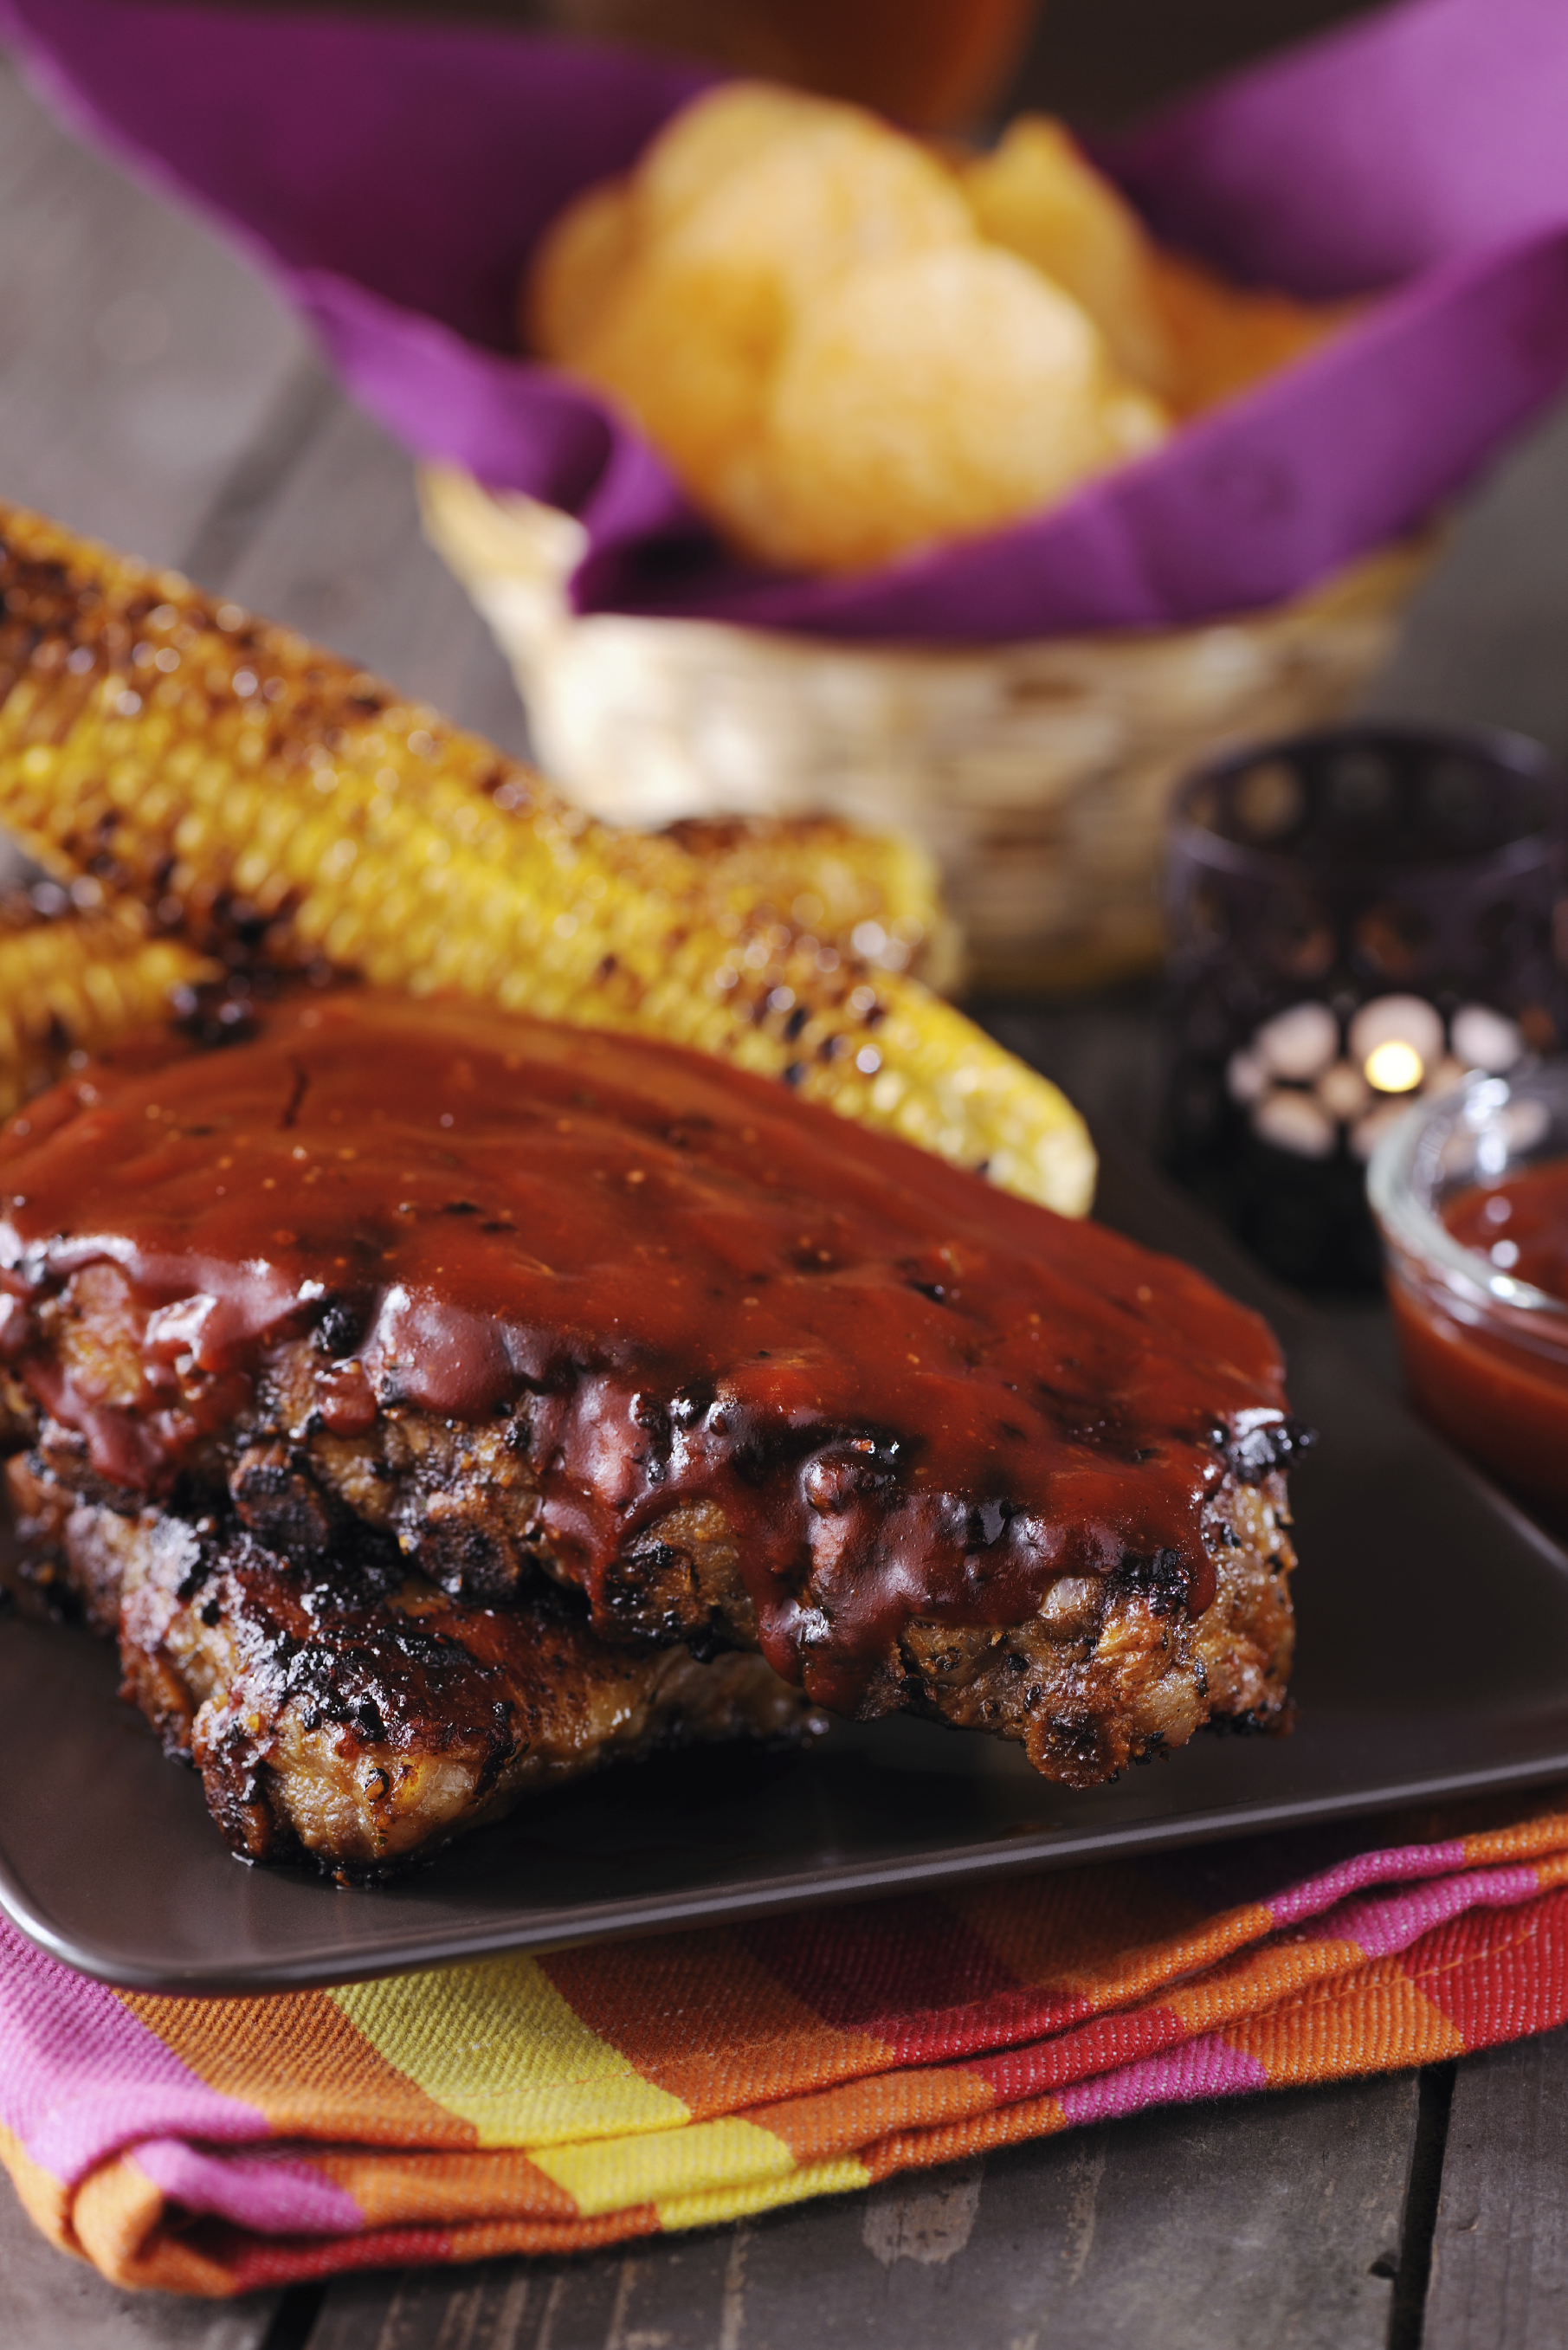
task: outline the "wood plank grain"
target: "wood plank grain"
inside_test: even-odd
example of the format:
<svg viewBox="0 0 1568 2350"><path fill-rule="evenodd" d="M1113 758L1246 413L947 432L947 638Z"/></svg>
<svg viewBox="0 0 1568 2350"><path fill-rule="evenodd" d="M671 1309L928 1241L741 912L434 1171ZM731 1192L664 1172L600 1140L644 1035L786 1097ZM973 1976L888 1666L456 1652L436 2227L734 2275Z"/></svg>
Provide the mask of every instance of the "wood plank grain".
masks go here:
<svg viewBox="0 0 1568 2350"><path fill-rule="evenodd" d="M8 2350L260 2350L275 2311L278 2297L272 2293L237 2303L195 2303L161 2293L132 2293L115 2289L84 2263L59 2253L33 2228L7 2183L0 2179L0 2339Z"/></svg>
<svg viewBox="0 0 1568 2350"><path fill-rule="evenodd" d="M526 723L505 662L464 593L421 535L410 463L407 452L336 393L325 402L317 426L222 576L208 580L252 608L279 619L365 666L511 751L525 753Z"/></svg>
<svg viewBox="0 0 1568 2350"><path fill-rule="evenodd" d="M308 2350L815 2350L846 2343L867 2350L1213 2350L1246 2341L1289 2342L1294 2350L1382 2350L1416 2112L1415 2081L1404 2077L1148 2115L690 2237L657 2241L570 2261L490 2263L465 2275L422 2272L340 2280L329 2291Z"/></svg>
<svg viewBox="0 0 1568 2350"><path fill-rule="evenodd" d="M1568 2027L1485 2053L1460 2064L1451 2108L1427 2304L1423 2350L1559 2350L1568 2332Z"/></svg>
<svg viewBox="0 0 1568 2350"><path fill-rule="evenodd" d="M162 562L180 562L224 480L312 361L304 332L256 276L192 216L130 182L111 165L79 146L52 123L10 67L0 65L0 494L40 507L77 527Z"/></svg>

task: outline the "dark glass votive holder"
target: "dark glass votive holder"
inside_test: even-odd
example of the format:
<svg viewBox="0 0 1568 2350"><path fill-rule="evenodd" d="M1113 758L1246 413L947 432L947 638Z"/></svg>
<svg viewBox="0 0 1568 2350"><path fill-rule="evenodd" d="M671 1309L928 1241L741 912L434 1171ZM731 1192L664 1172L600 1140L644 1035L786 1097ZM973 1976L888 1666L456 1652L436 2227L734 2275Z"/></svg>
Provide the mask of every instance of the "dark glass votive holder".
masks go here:
<svg viewBox="0 0 1568 2350"><path fill-rule="evenodd" d="M1374 1289L1380 1281L1378 1242L1366 1201L1366 1165L1381 1137L1414 1099L1447 1090L1474 1068L1498 1075L1568 1040L1568 926L1563 904L1568 809L1563 777L1542 746L1517 735L1366 723L1285 739L1231 754L1191 777L1176 800L1167 865L1168 1076L1161 1139L1166 1164L1279 1275L1302 1286Z"/></svg>

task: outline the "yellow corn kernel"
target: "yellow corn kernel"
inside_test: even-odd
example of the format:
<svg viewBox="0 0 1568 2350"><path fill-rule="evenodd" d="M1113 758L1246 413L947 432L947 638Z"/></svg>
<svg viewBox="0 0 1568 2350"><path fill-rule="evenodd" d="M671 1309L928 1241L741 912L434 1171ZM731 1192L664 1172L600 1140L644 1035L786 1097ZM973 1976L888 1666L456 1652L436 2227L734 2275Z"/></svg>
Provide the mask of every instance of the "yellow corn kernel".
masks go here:
<svg viewBox="0 0 1568 2350"><path fill-rule="evenodd" d="M672 824L663 834L701 859L715 894L734 890L826 946L851 950L872 966L909 972L937 992L948 993L962 973L958 930L941 905L935 859L911 836L866 833L840 817L815 816L781 819L693 818Z"/></svg>
<svg viewBox="0 0 1568 2350"><path fill-rule="evenodd" d="M155 936L140 906L112 903L103 911L31 920L8 915L0 927L0 1117L6 1117L65 1070L68 1055L100 1050L127 1030L165 1016L174 991L218 978L219 968L180 940Z"/></svg>

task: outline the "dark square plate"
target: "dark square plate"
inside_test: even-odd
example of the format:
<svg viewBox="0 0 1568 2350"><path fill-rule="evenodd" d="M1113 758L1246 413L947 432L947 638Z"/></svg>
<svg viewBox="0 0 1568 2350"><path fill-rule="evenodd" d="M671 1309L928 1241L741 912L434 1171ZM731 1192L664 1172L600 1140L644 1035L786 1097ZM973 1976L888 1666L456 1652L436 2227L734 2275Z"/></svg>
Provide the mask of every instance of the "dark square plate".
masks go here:
<svg viewBox="0 0 1568 2350"><path fill-rule="evenodd" d="M188 1993L317 1985L508 1949L537 1949L1318 1821L1430 1797L1568 1777L1568 1557L1454 1458L1311 1315L1262 1282L1197 1212L1152 1177L1112 1158L1102 1174L1100 1213L1143 1242L1183 1255L1270 1314L1288 1349L1293 1406L1324 1440L1293 1480L1300 1554L1299 1727L1284 1740L1208 1738L1103 1790L1076 1794L1040 1781L1013 1747L909 1721L836 1727L819 1751L794 1757L712 1750L610 1773L534 1804L390 1888L347 1893L299 1871L237 1866L209 1824L196 1777L169 1766L140 1720L117 1700L113 1656L83 1632L10 1619L0 1627L0 1906L27 1935L71 1965L121 1986Z"/></svg>

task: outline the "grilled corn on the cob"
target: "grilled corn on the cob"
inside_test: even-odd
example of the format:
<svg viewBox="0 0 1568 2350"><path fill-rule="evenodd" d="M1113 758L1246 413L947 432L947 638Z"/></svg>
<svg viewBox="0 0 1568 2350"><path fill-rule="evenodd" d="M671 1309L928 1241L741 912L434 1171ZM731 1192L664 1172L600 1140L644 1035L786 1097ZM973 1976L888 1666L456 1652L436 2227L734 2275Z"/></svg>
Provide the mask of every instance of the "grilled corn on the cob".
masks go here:
<svg viewBox="0 0 1568 2350"><path fill-rule="evenodd" d="M101 910L45 918L23 901L0 909L0 1117L9 1117L22 1102L60 1073L70 1054L93 1052L130 1027L160 1016L174 990L219 977L218 967L180 941L154 935L144 909L132 902L111 902Z"/></svg>
<svg viewBox="0 0 1568 2350"><path fill-rule="evenodd" d="M962 951L958 928L941 905L936 859L913 836L867 832L834 815L778 817L690 817L670 824L661 834L700 859L710 890L738 893L769 920L781 916L826 944L853 951L873 967L908 972L939 993L949 993L961 976Z"/></svg>
<svg viewBox="0 0 1568 2350"><path fill-rule="evenodd" d="M22 511L0 506L0 820L47 867L138 899L191 951L279 962L325 962L386 985L458 991L545 1015L645 1031L716 1053L1070 1213L1087 1209L1095 1165L1084 1126L1062 1096L919 984L826 943L793 914L768 912L739 888L712 888L699 859L670 839L608 830L566 803L534 773L296 636Z"/></svg>

